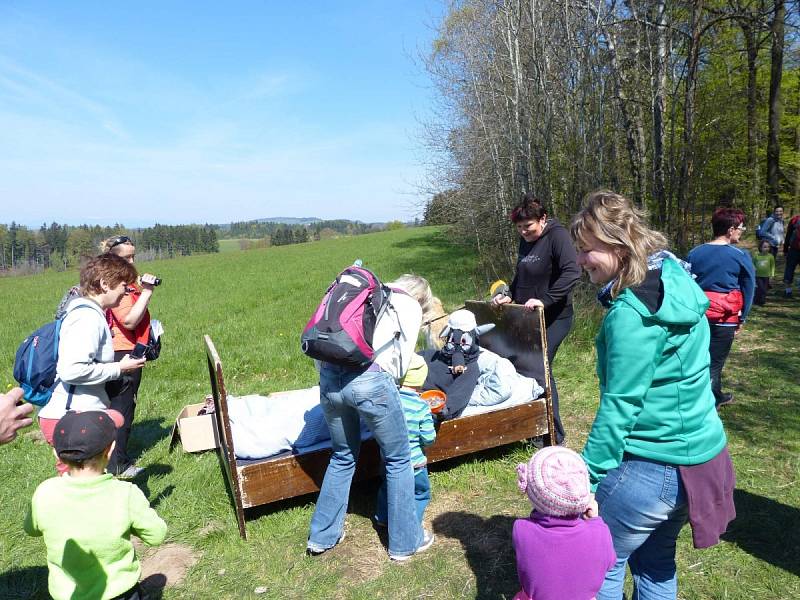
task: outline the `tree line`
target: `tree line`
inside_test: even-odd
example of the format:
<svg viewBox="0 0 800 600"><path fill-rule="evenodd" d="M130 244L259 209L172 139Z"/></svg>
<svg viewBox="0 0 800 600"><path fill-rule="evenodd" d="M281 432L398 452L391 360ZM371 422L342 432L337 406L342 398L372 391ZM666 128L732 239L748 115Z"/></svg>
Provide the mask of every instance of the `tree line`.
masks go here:
<svg viewBox="0 0 800 600"><path fill-rule="evenodd" d="M341 219L343 220L322 220L302 225L290 225L269 221L253 221L233 222L225 226L217 226L218 235L220 239L258 239L269 238L272 245L282 245L288 243L301 243L312 239L317 240L321 239L326 231L332 232L343 235L358 235L382 229L381 225L365 223Z"/></svg>
<svg viewBox="0 0 800 600"><path fill-rule="evenodd" d="M587 192L604 186L624 193L650 213L654 226L665 232L682 252L708 234L709 213L717 205L734 205L745 210L753 224L776 204L800 207L800 2L780 0L612 0L565 2L558 0L452 0L424 63L437 91L438 113L426 124L424 138L434 157L430 165L432 199L426 209L426 223L450 223L456 238L476 243L487 270L511 268L516 252L516 237L508 223L508 213L524 192L540 197L562 221L569 221Z"/></svg>
<svg viewBox="0 0 800 600"><path fill-rule="evenodd" d="M96 255L100 250L100 243L111 236L126 235L133 240L137 248L137 260L144 260L220 251L215 228L209 225L156 225L152 227L138 229L127 228L120 224L112 226L86 225L72 226L55 223L44 224L38 229L31 229L13 222L9 225L0 224L0 271L35 272L50 268L62 270L79 265L83 257Z"/></svg>

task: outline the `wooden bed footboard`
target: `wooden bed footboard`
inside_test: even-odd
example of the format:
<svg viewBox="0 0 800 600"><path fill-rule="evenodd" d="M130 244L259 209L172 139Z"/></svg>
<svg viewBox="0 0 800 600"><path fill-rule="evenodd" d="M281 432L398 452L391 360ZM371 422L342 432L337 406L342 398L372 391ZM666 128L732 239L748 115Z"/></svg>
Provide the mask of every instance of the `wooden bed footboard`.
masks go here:
<svg viewBox="0 0 800 600"><path fill-rule="evenodd" d="M536 378L545 389L545 394L539 399L486 413L453 419L438 425L436 442L426 449L427 460L432 463L539 436L549 445L555 442L544 319L541 311L524 311L516 304L496 308L484 302L467 302L466 306L475 313L478 324L496 322L496 328L481 337L481 345L510 359L520 373ZM288 452L257 461L236 459L228 414L227 397L221 360L210 337L205 334L204 339L220 443L219 450L224 473L235 507L240 535L247 539L244 509L319 491L331 454L330 448L299 455ZM353 481L378 476L381 470L380 451L373 439L363 443Z"/></svg>

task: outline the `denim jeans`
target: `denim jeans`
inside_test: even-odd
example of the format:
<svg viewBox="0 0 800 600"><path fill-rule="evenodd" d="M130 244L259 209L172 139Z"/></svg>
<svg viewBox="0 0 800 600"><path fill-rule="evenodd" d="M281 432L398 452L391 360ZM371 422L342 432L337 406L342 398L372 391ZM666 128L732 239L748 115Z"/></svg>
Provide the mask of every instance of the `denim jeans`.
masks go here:
<svg viewBox="0 0 800 600"><path fill-rule="evenodd" d="M633 600L675 600L677 596L677 581L675 557L677 535L688 518L688 506L678 467L627 455L619 467L610 471L597 488L596 496L600 514L610 529L617 558L616 564L607 574L596 600L622 600L626 563L630 568L634 582Z"/></svg>
<svg viewBox="0 0 800 600"><path fill-rule="evenodd" d="M320 372L320 401L331 436L333 452L323 482L311 522L308 548L314 551L322 551L335 546L342 534L348 501L350 487L361 444L359 417L363 420L372 433L381 450L387 487L389 553L396 556L412 555L422 542L422 530L415 511L413 494L414 486L407 430L398 390L391 375L381 371L358 372L325 363Z"/></svg>
<svg viewBox="0 0 800 600"><path fill-rule="evenodd" d="M425 510L431 499L431 487L427 467L414 469L414 498L417 517L420 523L422 523ZM387 501L386 480L384 480L379 488L377 496L375 520L383 524L387 523Z"/></svg>
<svg viewBox="0 0 800 600"><path fill-rule="evenodd" d="M736 332L736 326L715 325L713 323L710 328L710 344L709 348L710 356L710 375L712 391L714 395L716 404L718 404L725 399L722 390L722 371L732 346Z"/></svg>
<svg viewBox="0 0 800 600"><path fill-rule="evenodd" d="M783 281L787 288L790 288L793 284L795 271L800 261L800 251L791 247L786 255L786 261Z"/></svg>

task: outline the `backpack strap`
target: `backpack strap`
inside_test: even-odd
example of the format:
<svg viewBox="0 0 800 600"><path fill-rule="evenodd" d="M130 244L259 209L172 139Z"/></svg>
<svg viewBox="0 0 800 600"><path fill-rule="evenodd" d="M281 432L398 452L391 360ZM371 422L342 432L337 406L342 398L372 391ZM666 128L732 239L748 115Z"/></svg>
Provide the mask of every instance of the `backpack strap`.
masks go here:
<svg viewBox="0 0 800 600"><path fill-rule="evenodd" d="M76 384L70 384L68 388L68 398L65 407L66 411L70 411L73 397L76 388Z"/></svg>

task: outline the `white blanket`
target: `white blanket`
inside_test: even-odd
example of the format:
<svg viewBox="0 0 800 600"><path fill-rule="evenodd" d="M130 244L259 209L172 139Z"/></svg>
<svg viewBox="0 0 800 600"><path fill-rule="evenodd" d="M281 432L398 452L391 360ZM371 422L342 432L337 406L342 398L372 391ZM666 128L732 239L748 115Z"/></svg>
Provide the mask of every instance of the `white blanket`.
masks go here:
<svg viewBox="0 0 800 600"><path fill-rule="evenodd" d="M239 458L248 459L264 458L290 450L295 453L305 453L330 446L330 435L319 401L319 385L310 388L274 393L268 396L252 395L240 397L228 396L228 410L235 455ZM467 416L485 413L523 403L540 396L544 391L535 380L518 374L509 360L483 349L478 361L481 372L478 385L462 415ZM372 435L362 421L361 428L362 440L368 439Z"/></svg>

